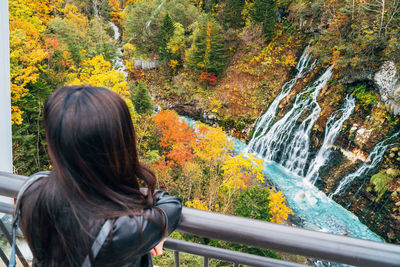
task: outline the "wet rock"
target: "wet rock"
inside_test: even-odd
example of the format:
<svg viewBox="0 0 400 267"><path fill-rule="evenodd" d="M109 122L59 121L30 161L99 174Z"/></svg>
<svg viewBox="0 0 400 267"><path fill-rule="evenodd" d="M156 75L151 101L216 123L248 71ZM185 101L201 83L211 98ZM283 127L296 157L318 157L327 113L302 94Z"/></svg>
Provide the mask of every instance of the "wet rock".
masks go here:
<svg viewBox="0 0 400 267"><path fill-rule="evenodd" d="M359 69L360 70L352 70L351 72L347 72L346 74L340 82L347 84L352 84L358 82L368 81L372 81L374 77L374 71L371 69L367 70L363 70Z"/></svg>
<svg viewBox="0 0 400 267"><path fill-rule="evenodd" d="M354 138L354 143L360 147L363 147L368 141L371 135L372 131L372 129L359 128L356 133L355 140Z"/></svg>
<svg viewBox="0 0 400 267"><path fill-rule="evenodd" d="M387 233L387 237L390 239L395 239L395 235L393 231L389 231L391 232Z"/></svg>
<svg viewBox="0 0 400 267"><path fill-rule="evenodd" d="M353 132L357 130L358 129L357 126L353 126L350 130L350 132Z"/></svg>
<svg viewBox="0 0 400 267"><path fill-rule="evenodd" d="M189 103L185 103L171 104L169 108L172 109L173 109L180 115L184 116L189 117L195 120L202 120L202 116L203 110L200 109L195 101L193 101Z"/></svg>
<svg viewBox="0 0 400 267"><path fill-rule="evenodd" d="M380 70L376 73L374 77L374 81L378 88L380 92L381 100L385 103L387 110L395 115L400 115L400 87L399 76L397 72L397 69L393 61L386 61L380 68Z"/></svg>
<svg viewBox="0 0 400 267"><path fill-rule="evenodd" d="M203 111L202 117L202 121L203 121L211 125L215 124L217 121L217 117L215 115L211 114L210 115L207 111Z"/></svg>

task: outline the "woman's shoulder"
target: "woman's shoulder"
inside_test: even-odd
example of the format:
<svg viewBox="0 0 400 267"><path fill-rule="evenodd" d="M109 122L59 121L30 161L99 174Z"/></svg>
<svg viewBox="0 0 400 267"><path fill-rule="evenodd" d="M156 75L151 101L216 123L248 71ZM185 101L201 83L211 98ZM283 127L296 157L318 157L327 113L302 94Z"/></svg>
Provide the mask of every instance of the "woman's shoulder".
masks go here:
<svg viewBox="0 0 400 267"><path fill-rule="evenodd" d="M25 202L27 198L28 198L32 197L34 193L41 189L42 187L41 185L45 184L49 177L50 172L48 171L42 171L34 174L30 176L29 177L24 183L20 189L18 193L17 199L17 203L19 203L23 198Z"/></svg>

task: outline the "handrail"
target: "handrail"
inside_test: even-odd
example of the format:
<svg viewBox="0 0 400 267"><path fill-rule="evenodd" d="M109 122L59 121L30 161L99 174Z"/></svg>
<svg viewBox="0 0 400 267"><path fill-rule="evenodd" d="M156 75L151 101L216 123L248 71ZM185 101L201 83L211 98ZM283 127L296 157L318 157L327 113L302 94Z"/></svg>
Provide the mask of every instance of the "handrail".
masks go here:
<svg viewBox="0 0 400 267"><path fill-rule="evenodd" d="M383 243L360 239L307 230L299 228L250 219L194 209L184 207L182 213L182 221L177 231L185 233L242 244L285 252L320 259L341 263L359 266L400 266L400 246L391 244ZM26 177L0 172L0 194L12 197L16 196ZM9 204L0 204L0 211L4 211L12 209Z"/></svg>
<svg viewBox="0 0 400 267"><path fill-rule="evenodd" d="M232 262L238 265L246 265L256 267L278 267L276 266L285 267L306 267L306 265L283 261L265 257L248 254L215 247L208 246L175 239L168 238L164 244L164 247L172 250L191 254L201 256L206 256L210 258L218 259L223 261Z"/></svg>
<svg viewBox="0 0 400 267"><path fill-rule="evenodd" d="M400 246L396 245L325 233L307 230L299 228L256 220L240 217L227 215L188 208L184 208L183 213L182 222L178 231L204 237L222 240L234 243L238 243L256 247L269 249L326 260L341 263L349 264L359 266L400 266Z"/></svg>

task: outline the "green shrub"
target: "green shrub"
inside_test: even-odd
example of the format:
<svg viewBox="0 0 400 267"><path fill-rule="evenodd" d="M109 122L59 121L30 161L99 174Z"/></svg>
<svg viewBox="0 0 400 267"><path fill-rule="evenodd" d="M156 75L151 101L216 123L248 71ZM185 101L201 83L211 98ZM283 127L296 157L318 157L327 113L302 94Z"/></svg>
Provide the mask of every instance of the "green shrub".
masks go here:
<svg viewBox="0 0 400 267"><path fill-rule="evenodd" d="M266 221L270 221L271 217L269 205L270 202L269 197L270 194L268 189L262 186L253 186L240 192L235 200L234 204L235 208L235 215L244 217Z"/></svg>
<svg viewBox="0 0 400 267"><path fill-rule="evenodd" d="M390 184L396 177L400 176L400 170L391 168L384 170L382 170L376 174L371 177L370 181L378 195L376 201L380 201L379 200L385 193L388 189Z"/></svg>
<svg viewBox="0 0 400 267"><path fill-rule="evenodd" d="M377 94L369 88L368 89L366 84L359 84L361 85L357 85L354 89L353 96L354 94L356 98L359 103L364 110L369 110L376 104L378 100L377 98Z"/></svg>

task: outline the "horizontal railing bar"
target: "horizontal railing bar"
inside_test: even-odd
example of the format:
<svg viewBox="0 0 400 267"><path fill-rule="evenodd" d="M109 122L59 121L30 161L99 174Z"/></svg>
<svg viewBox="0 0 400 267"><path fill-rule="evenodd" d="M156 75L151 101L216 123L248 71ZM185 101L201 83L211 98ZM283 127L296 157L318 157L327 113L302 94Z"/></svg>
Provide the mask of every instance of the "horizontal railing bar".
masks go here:
<svg viewBox="0 0 400 267"><path fill-rule="evenodd" d="M2 202L0 202L0 213L10 214L14 214L15 208L15 206L14 205Z"/></svg>
<svg viewBox="0 0 400 267"><path fill-rule="evenodd" d="M6 172L0 171L0 195L1 195L9 197L16 197L19 190L22 185L27 178L28 177L8 173Z"/></svg>
<svg viewBox="0 0 400 267"><path fill-rule="evenodd" d="M336 262L359 266L400 266L400 246L396 245L325 233L313 231L272 223L240 217L227 215L188 208L184 208L181 225L179 226L178 231L204 237L269 249Z"/></svg>
<svg viewBox="0 0 400 267"><path fill-rule="evenodd" d="M400 266L400 245L395 245L354 238L313 231L282 225L233 216L187 208L183 208L181 225L177 229L178 231L204 237L269 249L325 260L359 266ZM0 194L12 197L16 197L18 191L26 178L4 172L0 172Z"/></svg>
<svg viewBox="0 0 400 267"><path fill-rule="evenodd" d="M205 256L207 258L212 258L238 264L243 264L251 266L260 267L305 267L306 265L299 264L288 262L283 261L271 258L253 255L220 248L193 243L169 238L165 241L164 247L173 250L201 256Z"/></svg>

